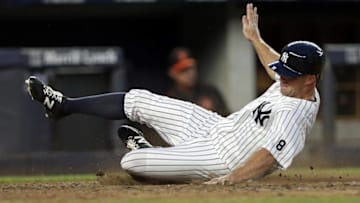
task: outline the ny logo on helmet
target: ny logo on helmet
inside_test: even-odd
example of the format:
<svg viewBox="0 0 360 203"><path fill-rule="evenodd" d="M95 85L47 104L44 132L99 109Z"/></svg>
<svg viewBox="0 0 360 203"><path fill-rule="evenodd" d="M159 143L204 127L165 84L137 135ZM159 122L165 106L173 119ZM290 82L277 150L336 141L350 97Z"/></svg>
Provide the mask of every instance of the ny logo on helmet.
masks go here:
<svg viewBox="0 0 360 203"><path fill-rule="evenodd" d="M270 118L271 109L266 111L267 110L263 110L264 106L268 104L270 104L270 102L267 102L265 101L261 103L257 108L252 111L253 115L254 117L255 115L255 119L254 119L256 123L260 123L261 126L263 126L265 120Z"/></svg>
<svg viewBox="0 0 360 203"><path fill-rule="evenodd" d="M289 59L289 54L287 52L283 52L285 53L282 53L282 55L280 59L283 63L287 63L288 57Z"/></svg>

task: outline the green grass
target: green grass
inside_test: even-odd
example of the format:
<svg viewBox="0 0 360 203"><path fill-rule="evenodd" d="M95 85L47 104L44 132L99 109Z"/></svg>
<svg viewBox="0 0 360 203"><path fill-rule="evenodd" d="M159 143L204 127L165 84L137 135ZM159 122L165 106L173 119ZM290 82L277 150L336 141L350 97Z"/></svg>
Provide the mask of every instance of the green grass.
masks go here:
<svg viewBox="0 0 360 203"><path fill-rule="evenodd" d="M7 183L23 183L42 182L59 182L78 181L92 181L96 180L96 176L92 174L73 174L71 175L47 175L27 176L4 176L0 177L0 184Z"/></svg>

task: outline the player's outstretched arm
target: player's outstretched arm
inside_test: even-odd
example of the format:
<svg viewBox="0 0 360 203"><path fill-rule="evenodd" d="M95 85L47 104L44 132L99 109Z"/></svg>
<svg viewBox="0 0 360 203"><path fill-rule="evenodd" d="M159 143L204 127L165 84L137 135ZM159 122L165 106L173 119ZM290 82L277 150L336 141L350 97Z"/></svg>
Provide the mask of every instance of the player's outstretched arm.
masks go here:
<svg viewBox="0 0 360 203"><path fill-rule="evenodd" d="M219 177L212 179L210 181L203 183L206 184L234 184L242 182L247 180L254 179L261 177L267 174L273 168L276 163L276 161L270 152L266 149L263 148L251 155L249 159L245 162L245 164L234 170L228 174L224 176Z"/></svg>
<svg viewBox="0 0 360 203"><path fill-rule="evenodd" d="M248 3L246 6L246 15L242 16L243 33L245 38L250 41L254 48L262 64L270 77L270 78L275 79L275 73L272 69L268 67L268 64L275 61L279 59L280 55L280 54L270 47L261 37L258 25L258 21L259 17L257 11L257 7L253 7L253 3Z"/></svg>

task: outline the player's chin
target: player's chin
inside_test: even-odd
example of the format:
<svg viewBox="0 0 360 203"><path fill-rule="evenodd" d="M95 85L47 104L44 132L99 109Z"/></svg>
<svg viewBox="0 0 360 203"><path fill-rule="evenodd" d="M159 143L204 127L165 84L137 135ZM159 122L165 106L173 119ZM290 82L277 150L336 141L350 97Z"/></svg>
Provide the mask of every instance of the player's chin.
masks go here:
<svg viewBox="0 0 360 203"><path fill-rule="evenodd" d="M281 85L280 92L281 90L282 95L287 96L289 95L289 90L288 86L284 85Z"/></svg>
<svg viewBox="0 0 360 203"><path fill-rule="evenodd" d="M289 97L296 97L296 91L295 91L289 87L283 87L285 88L281 88L281 91L282 95Z"/></svg>

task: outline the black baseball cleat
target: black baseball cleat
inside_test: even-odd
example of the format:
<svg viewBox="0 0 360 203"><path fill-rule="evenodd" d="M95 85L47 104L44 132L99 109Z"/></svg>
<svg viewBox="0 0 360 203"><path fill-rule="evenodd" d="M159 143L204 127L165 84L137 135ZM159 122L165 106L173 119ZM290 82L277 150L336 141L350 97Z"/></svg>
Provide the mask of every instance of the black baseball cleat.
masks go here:
<svg viewBox="0 0 360 203"><path fill-rule="evenodd" d="M61 92L53 90L50 86L43 84L39 79L34 76L30 76L25 82L27 86L27 90L32 99L42 103L45 108L46 111L45 116L48 118L52 119L57 120L65 116L66 115L62 110L62 106L66 98Z"/></svg>
<svg viewBox="0 0 360 203"><path fill-rule="evenodd" d="M118 130L118 136L120 139L128 149L132 150L136 150L142 148L149 148L153 147L144 137L142 132L139 130L129 125L123 124Z"/></svg>

